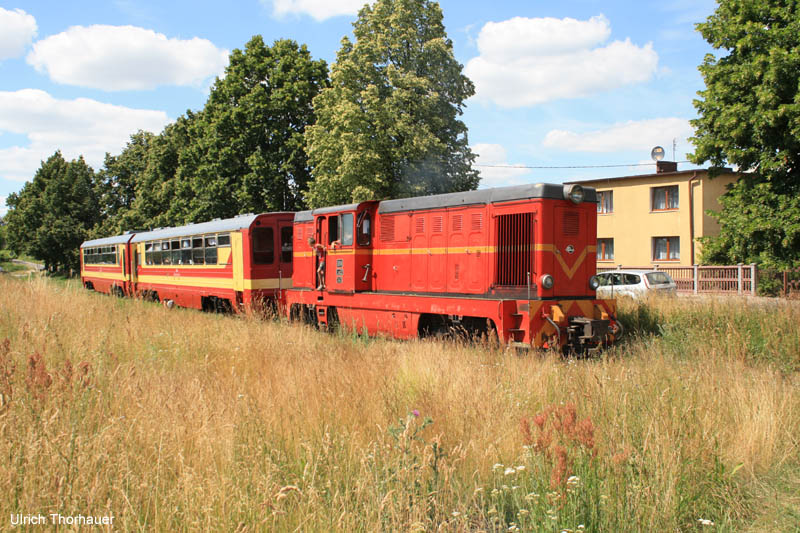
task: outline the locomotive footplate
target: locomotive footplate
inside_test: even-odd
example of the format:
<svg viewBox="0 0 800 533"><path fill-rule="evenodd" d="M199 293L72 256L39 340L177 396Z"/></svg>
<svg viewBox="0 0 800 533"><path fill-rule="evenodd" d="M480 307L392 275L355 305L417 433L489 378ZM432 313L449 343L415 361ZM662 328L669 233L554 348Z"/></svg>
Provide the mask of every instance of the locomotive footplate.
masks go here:
<svg viewBox="0 0 800 533"><path fill-rule="evenodd" d="M567 332L567 344L575 348L587 347L585 345L595 345L602 344L602 342L608 332L610 321L577 316L569 318L569 326L566 328Z"/></svg>

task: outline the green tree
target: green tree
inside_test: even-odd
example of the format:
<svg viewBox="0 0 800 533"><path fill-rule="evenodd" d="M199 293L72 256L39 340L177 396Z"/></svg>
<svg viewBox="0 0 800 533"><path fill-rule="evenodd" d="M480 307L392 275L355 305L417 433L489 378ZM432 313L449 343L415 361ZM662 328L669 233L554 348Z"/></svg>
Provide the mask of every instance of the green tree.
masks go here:
<svg viewBox="0 0 800 533"><path fill-rule="evenodd" d="M97 173L96 190L100 206L100 215L101 221L93 232L99 236L105 236L119 234L134 227L124 227L127 218L133 209L137 196L137 185L140 185L150 160L150 152L153 141L156 136L152 133L141 130L133 135L120 155L114 156L107 153L105 159L103 168Z"/></svg>
<svg viewBox="0 0 800 533"><path fill-rule="evenodd" d="M468 190L477 187L480 175L471 167L475 157L468 145L466 126L458 117L462 114L465 100L474 94L474 84L462 73L463 67L454 58L451 40L447 38L438 3L427 0L379 0L362 8L354 25L355 43L344 37L331 73L331 85L313 100L318 122L306 130L307 149L315 178L308 190L307 202L313 207L371 199L392 198Z"/></svg>
<svg viewBox="0 0 800 533"><path fill-rule="evenodd" d="M26 253L43 261L48 270L71 269L76 270L78 266L78 247L99 219L99 207L95 192L95 173L81 157L70 162L65 161L61 153L57 152L43 163L31 181L26 183L20 192L9 195L7 202L9 210L6 216L8 238L12 249L18 253Z"/></svg>
<svg viewBox="0 0 800 533"><path fill-rule="evenodd" d="M719 52L720 57L708 53L699 69L707 86L694 103L699 115L692 123L695 128L695 152L689 158L696 163L710 162L716 166L733 163L745 174L721 200L722 208L716 215L721 225L720 237L704 239L703 261L722 262L760 262L769 266L783 267L800 264L800 5L793 0L720 0L715 13L697 27L703 36Z"/></svg>
<svg viewBox="0 0 800 533"><path fill-rule="evenodd" d="M225 77L216 81L203 111L193 125L190 133L191 145L181 156L182 172L191 184L192 194L188 216L191 221L207 220L214 217L228 217L244 212L291 210L303 207L301 192L307 187L310 172L304 148L304 134L307 126L314 122L313 99L328 82L327 64L322 60L312 60L308 49L290 40L277 40L271 48L265 45L261 36L254 36L242 50L232 51Z"/></svg>

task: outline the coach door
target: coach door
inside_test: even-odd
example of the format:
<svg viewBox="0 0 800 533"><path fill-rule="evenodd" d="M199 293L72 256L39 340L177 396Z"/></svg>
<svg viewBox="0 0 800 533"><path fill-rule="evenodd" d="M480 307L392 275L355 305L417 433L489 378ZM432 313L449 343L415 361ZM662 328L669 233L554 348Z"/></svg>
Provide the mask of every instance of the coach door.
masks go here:
<svg viewBox="0 0 800 533"><path fill-rule="evenodd" d="M279 232L280 248L279 277L280 289L291 287L291 280L293 269L293 223L290 219L289 221L283 221L278 223Z"/></svg>

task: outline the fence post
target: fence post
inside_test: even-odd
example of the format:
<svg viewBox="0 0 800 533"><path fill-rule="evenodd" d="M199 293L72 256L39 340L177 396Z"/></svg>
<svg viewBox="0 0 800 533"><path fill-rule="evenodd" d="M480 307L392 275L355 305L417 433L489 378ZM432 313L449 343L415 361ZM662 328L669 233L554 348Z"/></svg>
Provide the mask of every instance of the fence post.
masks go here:
<svg viewBox="0 0 800 533"><path fill-rule="evenodd" d="M788 296L789 291L788 290L788 271L783 271L782 275L783 277L783 295L784 297Z"/></svg>
<svg viewBox="0 0 800 533"><path fill-rule="evenodd" d="M757 267L755 263L751 263L751 295L754 296L757 294Z"/></svg>
<svg viewBox="0 0 800 533"><path fill-rule="evenodd" d="M737 290L738 294L742 294L743 268L743 263L738 263L737 266L737 270L738 286Z"/></svg>
<svg viewBox="0 0 800 533"><path fill-rule="evenodd" d="M699 269L697 264L693 264L693 292L694 294L698 294L699 281Z"/></svg>

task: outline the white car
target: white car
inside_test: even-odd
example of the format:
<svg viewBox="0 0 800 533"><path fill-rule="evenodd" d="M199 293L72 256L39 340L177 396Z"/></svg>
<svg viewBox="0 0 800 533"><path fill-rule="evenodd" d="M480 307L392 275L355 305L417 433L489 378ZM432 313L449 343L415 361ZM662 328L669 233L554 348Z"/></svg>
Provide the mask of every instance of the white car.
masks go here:
<svg viewBox="0 0 800 533"><path fill-rule="evenodd" d="M676 282L665 272L654 270L614 270L597 274L598 281L597 298L612 298L622 295L637 298L644 297L649 293L666 294L675 295L677 288Z"/></svg>

